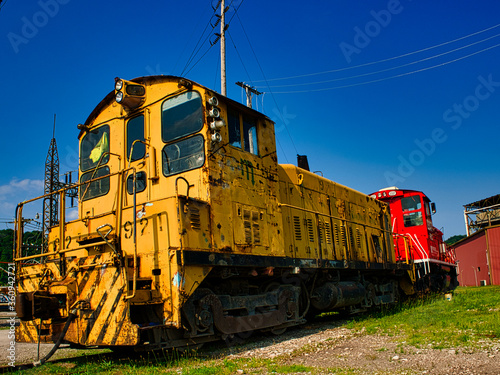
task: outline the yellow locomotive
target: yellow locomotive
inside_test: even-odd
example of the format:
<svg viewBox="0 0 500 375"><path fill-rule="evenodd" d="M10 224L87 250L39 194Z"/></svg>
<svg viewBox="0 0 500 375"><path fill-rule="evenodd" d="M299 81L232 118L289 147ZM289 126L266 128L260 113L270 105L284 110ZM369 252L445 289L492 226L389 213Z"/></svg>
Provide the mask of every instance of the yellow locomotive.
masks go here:
<svg viewBox="0 0 500 375"><path fill-rule="evenodd" d="M18 287L16 310L21 322L15 335L18 342L68 342L76 345L113 347L126 346L142 349L168 348L199 344L256 330L278 333L289 327L303 323L307 314L324 311L342 310L352 312L395 301L401 288L411 293L411 264L396 262L387 204L295 166L278 164L273 123L268 117L186 79L169 76L150 76L127 81L116 78L114 90L99 103L85 123L78 126L80 143L78 220L67 220L65 205L68 188L54 192L59 202L58 224L50 228L47 248L40 254L28 255L23 247L22 214L24 206L36 199L18 204L14 257Z"/></svg>

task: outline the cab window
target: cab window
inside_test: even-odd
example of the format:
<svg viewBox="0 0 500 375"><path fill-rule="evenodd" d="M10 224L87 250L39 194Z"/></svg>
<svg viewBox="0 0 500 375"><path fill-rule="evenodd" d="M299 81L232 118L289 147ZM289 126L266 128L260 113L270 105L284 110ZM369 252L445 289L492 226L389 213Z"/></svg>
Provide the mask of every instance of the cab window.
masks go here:
<svg viewBox="0 0 500 375"><path fill-rule="evenodd" d="M194 91L189 91L168 99L163 102L162 107L162 127L161 129L163 142L168 142L194 133L200 131L203 125L203 119L202 102L200 94Z"/></svg>
<svg viewBox="0 0 500 375"><path fill-rule="evenodd" d="M162 151L162 170L164 175L168 176L187 171L203 166L205 160L204 145L204 138L200 135L196 135L189 138L165 145Z"/></svg>
<svg viewBox="0 0 500 375"><path fill-rule="evenodd" d="M229 108L228 109L227 117L228 121L229 145L239 148L258 156L257 122L257 119L248 115L241 115L237 112Z"/></svg>
<svg viewBox="0 0 500 375"><path fill-rule="evenodd" d="M136 173L135 190L136 193L139 193L145 190L147 186L147 177L145 172L144 171L140 171ZM127 192L132 195L134 192L134 178L133 174L130 174L127 179Z"/></svg>
<svg viewBox="0 0 500 375"><path fill-rule="evenodd" d="M83 138L80 144L80 168L82 172L89 170L97 166L105 165L109 160L109 125L105 125L96 129L90 130Z"/></svg>
<svg viewBox="0 0 500 375"><path fill-rule="evenodd" d="M80 198L82 201L107 194L110 187L110 177L105 177L110 174L110 168L104 165L109 161L110 140L109 131L109 125L105 125L89 131L83 138L80 144L80 168L83 173L80 178ZM95 181L87 183L87 181L99 178L103 177Z"/></svg>
<svg viewBox="0 0 500 375"><path fill-rule="evenodd" d="M415 196L405 197L401 199L401 204L403 212L403 219L405 227L409 227L418 226L423 224L423 217L421 209L422 209L422 204L420 196L416 195Z"/></svg>
<svg viewBox="0 0 500 375"><path fill-rule="evenodd" d="M256 119L248 116L243 116L243 129L244 141L245 151L249 152L255 155L258 155L257 138L257 123Z"/></svg>
<svg viewBox="0 0 500 375"><path fill-rule="evenodd" d="M405 197L401 199L402 210L405 211L412 211L420 209L422 208L420 196L411 196L409 197Z"/></svg>
<svg viewBox="0 0 500 375"><path fill-rule="evenodd" d="M422 213L419 211L416 212L406 213L403 214L404 224L405 227L409 227L418 226L423 224L423 220Z"/></svg>
<svg viewBox="0 0 500 375"><path fill-rule="evenodd" d="M235 112L228 109L228 114L227 112L228 120L229 145L236 147L241 148L242 143L241 142L240 122L239 113Z"/></svg>
<svg viewBox="0 0 500 375"><path fill-rule="evenodd" d="M80 187L80 200L84 201L93 198L105 195L109 192L110 188L110 178L105 176L109 175L110 172L109 167L105 166L88 172L83 174L80 179L81 184ZM97 180L91 182L87 182L87 181L97 179ZM104 177L105 178L96 179L100 177Z"/></svg>
<svg viewBox="0 0 500 375"><path fill-rule="evenodd" d="M141 159L145 156L146 148L144 143L143 143L145 139L144 134L144 116L143 115L132 118L128 121L126 130L127 134L127 152L126 156L128 161L135 161ZM134 142L137 140L139 142Z"/></svg>

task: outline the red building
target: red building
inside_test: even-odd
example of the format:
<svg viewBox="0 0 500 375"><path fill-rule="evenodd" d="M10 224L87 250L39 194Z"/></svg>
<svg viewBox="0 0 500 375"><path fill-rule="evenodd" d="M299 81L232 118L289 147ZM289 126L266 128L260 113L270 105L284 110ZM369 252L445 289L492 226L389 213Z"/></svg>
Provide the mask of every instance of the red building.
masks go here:
<svg viewBox="0 0 500 375"><path fill-rule="evenodd" d="M455 252L458 264L458 282L462 286L500 285L500 226L494 226L485 228L476 232L470 236L456 243L452 247Z"/></svg>
<svg viewBox="0 0 500 375"><path fill-rule="evenodd" d="M458 279L461 286L500 285L500 195L496 195L482 200L465 205L466 232L469 236L451 246L455 252L458 264Z"/></svg>

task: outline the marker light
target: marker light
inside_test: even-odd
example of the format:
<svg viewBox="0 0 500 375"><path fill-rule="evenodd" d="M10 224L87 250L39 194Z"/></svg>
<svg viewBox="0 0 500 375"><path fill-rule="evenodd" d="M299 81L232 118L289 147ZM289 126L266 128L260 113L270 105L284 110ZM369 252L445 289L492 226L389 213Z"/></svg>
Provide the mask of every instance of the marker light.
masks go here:
<svg viewBox="0 0 500 375"><path fill-rule="evenodd" d="M220 134L216 132L215 133L211 135L211 140L214 142L221 142L222 140L222 138Z"/></svg>
<svg viewBox="0 0 500 375"><path fill-rule="evenodd" d="M213 130L217 130L225 126L225 124L223 120L215 120L217 121L212 121L210 124L210 129Z"/></svg>
<svg viewBox="0 0 500 375"><path fill-rule="evenodd" d="M215 118L219 118L220 116L220 110L218 108L214 107L215 108L210 109L209 114L210 117Z"/></svg>
<svg viewBox="0 0 500 375"><path fill-rule="evenodd" d="M208 99L208 103L213 106L217 106L218 104L218 99L216 97L212 97Z"/></svg>

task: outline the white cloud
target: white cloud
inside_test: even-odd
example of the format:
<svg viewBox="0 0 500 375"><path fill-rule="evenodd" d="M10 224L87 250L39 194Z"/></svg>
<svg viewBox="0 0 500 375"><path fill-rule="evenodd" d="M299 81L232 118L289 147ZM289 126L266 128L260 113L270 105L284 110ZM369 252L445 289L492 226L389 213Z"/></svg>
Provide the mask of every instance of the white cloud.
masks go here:
<svg viewBox="0 0 500 375"><path fill-rule="evenodd" d="M44 182L41 180L34 180L28 179L18 180L17 178L13 178L8 185L0 185L0 200L7 200L13 196L18 195L23 193L31 193L40 195L43 194Z"/></svg>
<svg viewBox="0 0 500 375"><path fill-rule="evenodd" d="M0 218L13 218L15 213L15 208L18 203L43 195L44 184L43 180L38 180L26 179L20 180L14 177L8 184L0 185ZM28 209L23 216L28 216L25 214L40 212L41 203L33 202L30 206Z"/></svg>

